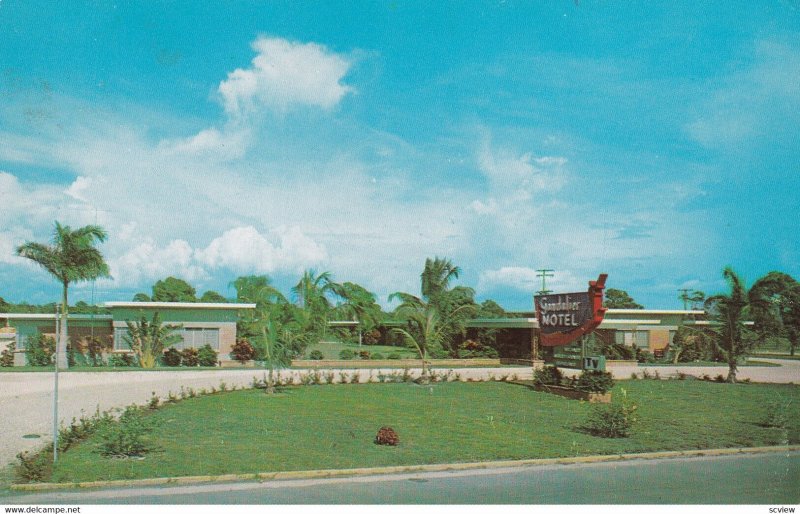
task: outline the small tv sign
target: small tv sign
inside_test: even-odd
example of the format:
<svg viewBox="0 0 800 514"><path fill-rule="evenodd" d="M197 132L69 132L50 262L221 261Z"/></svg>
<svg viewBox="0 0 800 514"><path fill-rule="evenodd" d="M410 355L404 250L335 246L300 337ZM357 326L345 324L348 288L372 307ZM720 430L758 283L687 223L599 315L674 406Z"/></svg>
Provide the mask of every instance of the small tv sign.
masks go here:
<svg viewBox="0 0 800 514"><path fill-rule="evenodd" d="M534 297L535 308L540 330L540 341L543 346L559 346L568 344L593 330L602 322L606 309L602 307L604 285L607 275L602 273L596 281L590 281L588 291L582 292L539 295Z"/></svg>

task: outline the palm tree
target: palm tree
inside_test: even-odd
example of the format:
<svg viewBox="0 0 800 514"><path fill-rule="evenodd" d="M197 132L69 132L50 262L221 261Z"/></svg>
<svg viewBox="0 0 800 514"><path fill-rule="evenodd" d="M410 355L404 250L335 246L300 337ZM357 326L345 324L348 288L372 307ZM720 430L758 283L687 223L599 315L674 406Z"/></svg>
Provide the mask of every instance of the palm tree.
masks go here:
<svg viewBox="0 0 800 514"><path fill-rule="evenodd" d="M306 321L304 328L319 335L325 329L328 315L331 305L326 295L338 286L332 279L330 271L318 274L314 269L305 271L300 281L291 289Z"/></svg>
<svg viewBox="0 0 800 514"><path fill-rule="evenodd" d="M271 319L266 319L261 325L261 337L256 340L263 352L265 367L269 370L265 378L266 394L274 394L274 369L288 367L291 363L291 349L289 344L278 336L279 329Z"/></svg>
<svg viewBox="0 0 800 514"><path fill-rule="evenodd" d="M410 306L402 308L400 311L407 321L407 328L396 328L392 331L400 336L408 346L416 349L422 361L422 381L428 381L427 359L431 350L442 348L447 342L448 337L447 324L443 323L437 310L433 305L428 305L414 307ZM461 306L457 310L468 308L466 306Z"/></svg>
<svg viewBox="0 0 800 514"><path fill-rule="evenodd" d="M461 271L459 267L454 265L449 259L436 257L433 260L427 257L424 269L421 275L421 289L422 297L430 301L434 301L444 293L448 291L449 282L453 279L458 277Z"/></svg>
<svg viewBox="0 0 800 514"><path fill-rule="evenodd" d="M441 326L442 337L440 342L443 348L453 355L458 354L455 345L457 335L464 332L467 318L477 312L477 305L474 301L474 290L460 285L450 290L449 283L453 278L457 278L460 272L460 268L456 266L448 259L436 257L426 259L425 266L421 276L421 297L402 292L397 292L390 295L389 300L399 299L401 303L395 312L402 318L403 313L416 310L424 310L429 307L436 311L438 318L438 322Z"/></svg>
<svg viewBox="0 0 800 514"><path fill-rule="evenodd" d="M727 382L736 384L736 378L738 359L747 354L755 343L755 339L749 336L743 323L749 305L748 292L742 279L735 273L731 267L726 267L722 273L730 288L730 292L726 294L717 294L706 299L705 306L711 320L715 321L719 324L712 328L715 335L714 341L717 347L725 357L729 367Z"/></svg>
<svg viewBox="0 0 800 514"><path fill-rule="evenodd" d="M796 348L800 342L800 284L792 277L784 273L773 271L757 281L750 289L749 298L756 329L763 337L769 334L784 334L789 341L790 355L794 356Z"/></svg>
<svg viewBox="0 0 800 514"><path fill-rule="evenodd" d="M137 356L140 366L145 369L154 368L158 357L162 354L165 348L177 343L181 335L174 333L182 327L178 325L163 325L158 312L154 312L151 322L144 316L136 323L125 320L129 333L123 337L125 341Z"/></svg>
<svg viewBox="0 0 800 514"><path fill-rule="evenodd" d="M87 281L103 277L110 277L109 269L101 253L94 245L98 242L104 242L108 234L98 225L88 225L73 231L69 226L62 225L56 220L51 245L32 242L27 242L15 249L18 255L36 262L58 280L63 285L60 331L58 345L58 360L56 364L59 369L67 369L68 359L66 350L67 339L68 291L69 285L74 282Z"/></svg>
<svg viewBox="0 0 800 514"><path fill-rule="evenodd" d="M340 315L358 322L359 324L359 334L366 331L372 330L380 321L382 312L380 307L376 302L375 294L369 291L357 284L350 282L345 282L341 284L334 284L332 288L333 292L338 296L343 299L343 303L338 305L336 309Z"/></svg>

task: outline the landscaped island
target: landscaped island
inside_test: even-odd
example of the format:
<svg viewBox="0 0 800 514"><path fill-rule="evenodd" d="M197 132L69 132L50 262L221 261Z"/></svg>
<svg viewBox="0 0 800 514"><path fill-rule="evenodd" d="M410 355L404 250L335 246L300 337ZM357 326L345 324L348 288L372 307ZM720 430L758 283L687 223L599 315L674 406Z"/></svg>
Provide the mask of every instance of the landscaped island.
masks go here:
<svg viewBox="0 0 800 514"><path fill-rule="evenodd" d="M604 438L591 435L581 427L596 406L535 391L522 385L498 382L483 383L439 382L423 386L407 383L281 387L276 395L267 395L261 390L241 390L188 399L145 413L157 423L149 438L155 447L141 458L105 458L97 451L98 438L95 434L64 452L47 481L66 482L338 468L348 468L629 453L672 450L797 444L800 440L800 410L784 408L782 420L774 418L774 409L800 403L800 386L753 384L732 385L686 380L638 380L616 385L613 391L615 401L624 397L637 405L637 421L628 438ZM401 438L398 447L373 444L376 433L383 426L391 426Z"/></svg>

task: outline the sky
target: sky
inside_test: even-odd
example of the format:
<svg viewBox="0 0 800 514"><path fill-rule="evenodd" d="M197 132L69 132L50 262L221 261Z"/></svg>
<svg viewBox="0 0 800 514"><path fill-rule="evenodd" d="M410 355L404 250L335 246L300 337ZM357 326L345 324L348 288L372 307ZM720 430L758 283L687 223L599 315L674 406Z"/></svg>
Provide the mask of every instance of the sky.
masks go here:
<svg viewBox="0 0 800 514"><path fill-rule="evenodd" d="M800 4L795 0L751 2L618 2L586 0L438 2L172 1L148 2L0 0L0 295L8 301L41 303L59 300L59 285L44 271L14 253L24 241L49 241L55 220L74 227L97 223L110 234L101 247L114 279L73 286L70 301L128 300L169 275L184 278L198 289L235 296L229 282L244 274L267 274L286 294L305 268L331 272L335 280L357 282L375 293L383 305L394 291L419 292L419 276L427 257L449 257L462 271L455 285L474 287L479 301L491 298L509 310L531 310L537 269L555 269L546 287L557 292L581 291L600 273L608 273L607 287L623 289L648 308L681 308L678 289L724 292L723 267L730 265L750 283L774 269L800 278Z"/></svg>

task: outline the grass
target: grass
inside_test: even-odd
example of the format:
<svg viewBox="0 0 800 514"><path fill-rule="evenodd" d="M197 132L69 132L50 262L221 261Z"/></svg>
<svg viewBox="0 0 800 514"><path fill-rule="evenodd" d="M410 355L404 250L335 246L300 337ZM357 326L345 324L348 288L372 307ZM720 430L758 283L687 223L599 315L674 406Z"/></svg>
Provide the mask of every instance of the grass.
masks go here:
<svg viewBox="0 0 800 514"><path fill-rule="evenodd" d="M377 384L291 387L272 397L259 390L238 391L185 400L152 413L161 421L157 441L161 448L142 460L107 459L92 451L96 441L90 438L61 455L50 480L61 482L333 468L345 468L626 453L669 450L775 445L800 442L800 409L789 411L789 430L760 426L772 401L800 403L800 386L641 380L615 386L614 395L619 398L623 386L630 400L637 402L639 422L628 439L601 439L576 430L594 406L509 383L438 383L427 387L414 384ZM376 433L382 425L392 426L400 436L400 446L385 447L372 444Z"/></svg>
<svg viewBox="0 0 800 514"><path fill-rule="evenodd" d="M334 342L318 343L309 345L305 353L305 358L307 358L311 351L317 350L321 352L326 360L338 360L340 352L345 349L349 349L357 354L359 351L364 350L368 351L372 354L379 353L386 357L392 353L400 353L402 357L411 359L418 358L418 354L415 351L405 347L378 345L364 345L360 346L356 343Z"/></svg>

